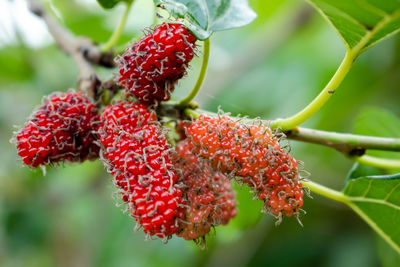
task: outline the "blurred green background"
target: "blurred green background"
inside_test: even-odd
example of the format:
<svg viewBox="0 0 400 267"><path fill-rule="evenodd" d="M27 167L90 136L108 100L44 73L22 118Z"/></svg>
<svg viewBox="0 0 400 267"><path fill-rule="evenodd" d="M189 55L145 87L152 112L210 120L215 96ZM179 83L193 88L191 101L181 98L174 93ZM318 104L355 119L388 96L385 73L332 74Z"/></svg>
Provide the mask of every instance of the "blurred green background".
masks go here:
<svg viewBox="0 0 400 267"><path fill-rule="evenodd" d="M361 219L345 206L315 195L313 199L305 198L304 208L308 213L301 217L304 227L300 226L294 218L287 218L276 228L274 218L260 213L261 203L254 201L246 189L238 188L239 214L227 227L218 227L207 239L208 249L202 251L192 243L175 237L165 245L159 240L145 241L143 233L134 233L134 220L114 205L112 180L99 161L48 169L46 177L39 171L23 167L10 140L16 125L22 125L34 107L40 103L42 96L55 91L64 91L76 85L77 70L72 60L55 46L44 25L27 11L25 0L0 0L0 258L0 266L297 266L338 266L343 267L400 266L399 258ZM220 105L224 111L268 119L287 116L299 110L311 100L331 77L344 55L344 46L334 31L323 18L304 1L292 0L251 0L250 4L258 14L257 20L244 28L213 34L210 63L204 87L196 99L203 108L215 111ZM368 114L374 114L380 118L400 114L399 96L400 74L400 39L398 35L377 45L359 58L342 85L328 104L307 123L307 127L344 132L387 127L387 123L371 124ZM53 0L47 3L58 19L78 35L86 35L98 42L106 42L123 11L121 5L110 11L103 11L94 0L72 1ZM339 190L353 162L331 149L308 144L292 142L292 151L297 159L303 161L311 179ZM141 28L151 26L153 10L152 0L135 0L121 44L133 38L141 38ZM179 86L174 95L177 99L187 94L196 80L202 60L195 58L188 76ZM103 78L107 79L117 71L99 70Z"/></svg>

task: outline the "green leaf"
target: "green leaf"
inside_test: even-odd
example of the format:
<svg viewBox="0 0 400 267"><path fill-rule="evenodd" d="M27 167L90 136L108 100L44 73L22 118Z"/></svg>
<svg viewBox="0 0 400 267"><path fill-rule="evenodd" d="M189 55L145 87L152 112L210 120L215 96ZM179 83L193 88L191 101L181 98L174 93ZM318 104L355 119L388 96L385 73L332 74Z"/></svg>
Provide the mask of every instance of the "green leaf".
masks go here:
<svg viewBox="0 0 400 267"><path fill-rule="evenodd" d="M250 7L247 0L153 0L156 6L164 7L166 9L176 18L185 18L189 22L186 26L195 34L198 39L203 40L207 39L214 32L240 27L248 24L256 18L256 14Z"/></svg>
<svg viewBox="0 0 400 267"><path fill-rule="evenodd" d="M384 174L381 169L378 169L378 168L366 165L358 164L360 163L355 163L349 172L347 176L346 181L347 181L361 177L376 175L382 175Z"/></svg>
<svg viewBox="0 0 400 267"><path fill-rule="evenodd" d="M354 133L364 135L370 135L382 137L400 137L400 119L390 111L381 108L375 107L369 107L363 109L360 113L358 117L355 122Z"/></svg>
<svg viewBox="0 0 400 267"><path fill-rule="evenodd" d="M309 0L315 7L332 25L338 33L346 45L347 49L355 51L357 55L361 53L387 37L396 33L400 30L400 2L397 0Z"/></svg>
<svg viewBox="0 0 400 267"><path fill-rule="evenodd" d="M114 7L116 5L121 2L130 3L134 0L97 0L98 3L105 9L110 9Z"/></svg>
<svg viewBox="0 0 400 267"><path fill-rule="evenodd" d="M367 107L362 110L357 118L356 118L353 132L356 134L383 137L400 138L400 119L396 115L389 111L381 108L375 107ZM367 154L377 157L397 159L400 159L400 153L396 152L380 151L371 151L373 150L367 152Z"/></svg>
<svg viewBox="0 0 400 267"><path fill-rule="evenodd" d="M377 176L353 177L353 179L348 180L343 192L343 193L346 198L346 203L368 223L375 231L400 254L400 174L395 175L387 176Z"/></svg>
<svg viewBox="0 0 400 267"><path fill-rule="evenodd" d="M377 251L381 262L381 266L384 267L393 267L400 266L400 254L393 250L393 248L388 245L382 238L378 237L377 240Z"/></svg>

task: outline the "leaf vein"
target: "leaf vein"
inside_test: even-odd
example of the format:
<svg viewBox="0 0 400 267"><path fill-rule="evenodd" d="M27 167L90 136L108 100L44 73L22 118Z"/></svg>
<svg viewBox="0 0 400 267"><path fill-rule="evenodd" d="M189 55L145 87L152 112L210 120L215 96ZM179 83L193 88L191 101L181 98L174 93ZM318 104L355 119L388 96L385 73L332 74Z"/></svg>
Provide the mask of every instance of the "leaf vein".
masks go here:
<svg viewBox="0 0 400 267"><path fill-rule="evenodd" d="M393 203L389 202L385 200L376 199L361 197L348 197L348 201L349 200L353 202L360 202L373 203L377 204L386 205L390 207L400 211L400 206L397 205Z"/></svg>
<svg viewBox="0 0 400 267"><path fill-rule="evenodd" d="M373 180L369 180L368 182L368 186L366 190L362 196L362 197L366 197L366 196L369 192L371 187L372 181Z"/></svg>
<svg viewBox="0 0 400 267"><path fill-rule="evenodd" d="M396 189L400 187L400 183L399 183L394 187L393 188L384 199L386 201L387 201Z"/></svg>

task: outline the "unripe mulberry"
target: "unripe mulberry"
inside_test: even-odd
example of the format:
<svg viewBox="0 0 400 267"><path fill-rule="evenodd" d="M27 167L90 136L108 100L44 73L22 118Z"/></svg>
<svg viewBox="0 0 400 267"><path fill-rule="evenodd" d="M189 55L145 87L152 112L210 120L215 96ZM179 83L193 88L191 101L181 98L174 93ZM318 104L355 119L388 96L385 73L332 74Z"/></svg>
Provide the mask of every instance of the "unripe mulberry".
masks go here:
<svg viewBox="0 0 400 267"><path fill-rule="evenodd" d="M191 153L187 139L178 143L176 147L175 166L179 171L177 172L182 175L183 193L183 197L186 206L185 213L185 217L180 221L177 235L187 240L198 240L210 232L211 228L220 225L225 225L235 216L237 211L234 193L229 180L225 175L218 171L214 170L208 162L203 159L199 159Z"/></svg>
<svg viewBox="0 0 400 267"><path fill-rule="evenodd" d="M240 177L241 181L245 183L253 189L259 199L265 202L265 210L280 217L283 215L290 216L297 215L300 208L303 204L303 192L296 160L287 152L282 148L277 137L272 133L271 129L261 124L257 125L246 125L232 119L227 116L213 117L202 115L187 128L187 134L193 153L200 156L211 160L214 168L217 168L226 173Z"/></svg>
<svg viewBox="0 0 400 267"><path fill-rule="evenodd" d="M101 117L102 124L99 129L100 140L103 146L101 152L109 172L115 177L114 182L118 189L123 201L127 204L131 215L149 236L156 236L167 239L178 230L177 218L184 216L180 211L181 197L182 193L180 189L175 187L179 178L173 168L170 152L170 147L161 126L157 123L155 114L146 109L144 105L120 102L106 107Z"/></svg>
<svg viewBox="0 0 400 267"><path fill-rule="evenodd" d="M16 133L15 140L19 156L22 157L24 163L29 166L36 167L64 161L72 161L70 162L82 161L86 159L93 159L98 157L99 147L93 142L97 139L95 134L99 118L97 107L91 103L82 93L72 91L65 93L55 93L45 98L42 105L36 110L26 122L24 127Z"/></svg>
<svg viewBox="0 0 400 267"><path fill-rule="evenodd" d="M175 23L163 23L155 28L153 32L145 36L131 47L129 47L120 59L119 68L120 76L119 80L129 94L136 97L141 103L150 104L154 104L161 101L168 101L174 89L175 83L185 75L189 63L194 56L194 52L196 37L183 25Z"/></svg>

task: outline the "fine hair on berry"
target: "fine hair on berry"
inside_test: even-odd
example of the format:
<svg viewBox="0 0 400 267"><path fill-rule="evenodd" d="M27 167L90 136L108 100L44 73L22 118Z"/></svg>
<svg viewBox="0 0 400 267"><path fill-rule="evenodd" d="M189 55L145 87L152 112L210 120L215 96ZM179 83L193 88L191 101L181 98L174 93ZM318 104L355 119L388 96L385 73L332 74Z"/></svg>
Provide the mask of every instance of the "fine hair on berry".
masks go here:
<svg viewBox="0 0 400 267"><path fill-rule="evenodd" d="M288 152L281 147L278 137L273 133L271 129L261 124L245 124L226 115L220 115L217 117L212 117L205 115L200 115L186 130L191 149L194 154L210 160L214 168L216 168L229 175L239 177L240 182L244 183L251 187L258 198L264 202L264 210L278 217L280 222L283 216L291 216L295 215L298 218L300 208L303 204L303 190L297 162Z"/></svg>
<svg viewBox="0 0 400 267"><path fill-rule="evenodd" d="M44 98L43 102L32 114L27 120L24 127L18 131L12 141L16 144L18 154L27 166L35 167L67 161L74 162L80 162L89 159L94 159L98 157L99 147L95 142L97 126L99 122L99 117L97 107L88 100L81 92L70 91L68 92L60 92L54 93Z"/></svg>
<svg viewBox="0 0 400 267"><path fill-rule="evenodd" d="M101 151L101 156L105 165L110 173L114 176L114 183L123 201L127 206L127 210L137 222L137 229L142 228L149 237L156 236L167 240L178 231L178 218L184 217L180 210L182 191L175 186L179 178L173 167L171 156L171 149L167 141L165 132L156 119L154 112L147 109L143 104L124 102L119 102L105 108L101 116L102 123L99 128L99 135L102 146Z"/></svg>
<svg viewBox="0 0 400 267"><path fill-rule="evenodd" d="M155 27L153 31L143 37L143 38L126 49L125 53L119 58L119 70L120 76L119 81L129 95L136 97L142 103L149 105L156 104L161 101L165 101L169 100L175 86L176 82L184 76L189 63L195 55L195 47L196 37L183 25L176 22L174 23L163 23Z"/></svg>
<svg viewBox="0 0 400 267"><path fill-rule="evenodd" d="M185 217L180 221L177 235L187 240L193 240L200 244L204 244L205 240L205 236L209 233L211 229L219 225L226 225L237 214L235 195L228 178L221 172L213 169L208 161L197 157L192 154L190 149L188 140L183 140L178 143L176 147L175 160L175 167L178 173L181 177L183 194L182 198L185 205Z"/></svg>

